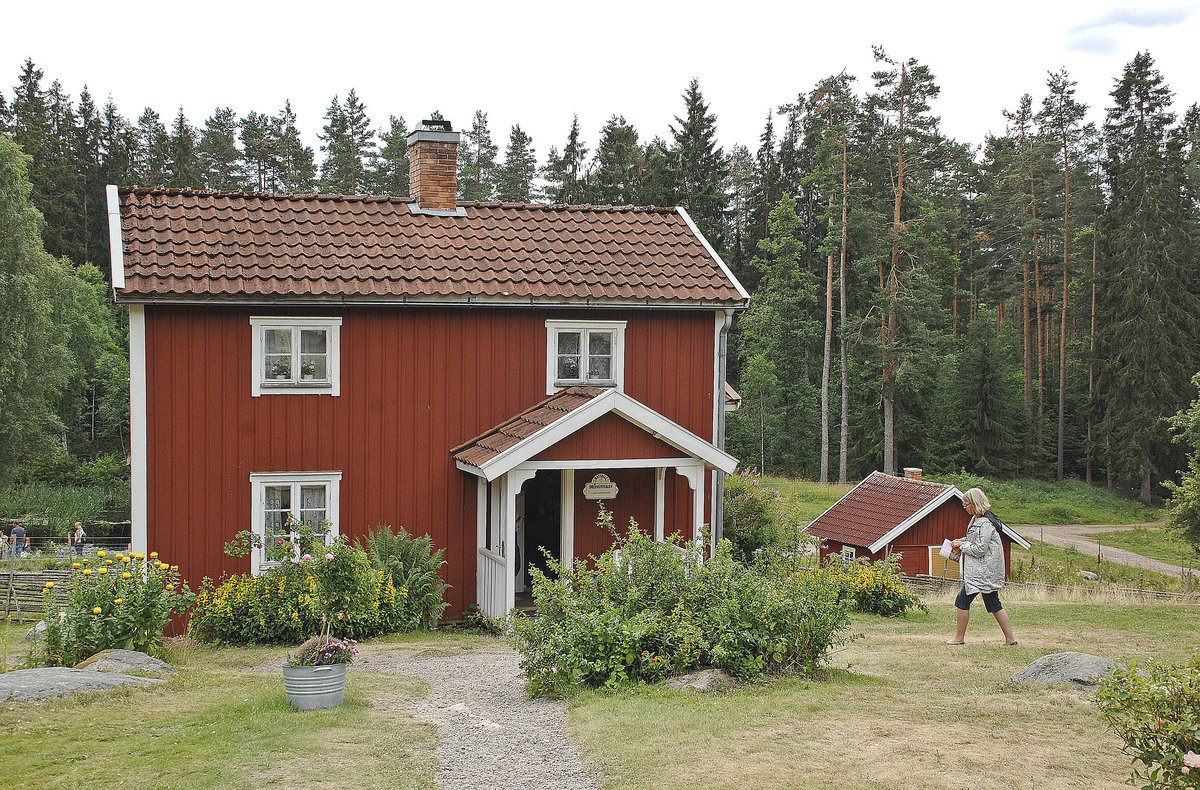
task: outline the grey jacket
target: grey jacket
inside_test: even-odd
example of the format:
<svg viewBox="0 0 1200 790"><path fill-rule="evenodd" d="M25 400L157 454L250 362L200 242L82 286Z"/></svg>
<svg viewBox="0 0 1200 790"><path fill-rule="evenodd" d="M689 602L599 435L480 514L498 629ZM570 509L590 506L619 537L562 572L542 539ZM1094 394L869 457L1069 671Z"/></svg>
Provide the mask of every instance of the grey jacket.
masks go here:
<svg viewBox="0 0 1200 790"><path fill-rule="evenodd" d="M1005 571L1004 552L999 530L999 519L989 512L973 520L961 544L961 565L963 585L967 594L982 593L996 591L1004 587Z"/></svg>

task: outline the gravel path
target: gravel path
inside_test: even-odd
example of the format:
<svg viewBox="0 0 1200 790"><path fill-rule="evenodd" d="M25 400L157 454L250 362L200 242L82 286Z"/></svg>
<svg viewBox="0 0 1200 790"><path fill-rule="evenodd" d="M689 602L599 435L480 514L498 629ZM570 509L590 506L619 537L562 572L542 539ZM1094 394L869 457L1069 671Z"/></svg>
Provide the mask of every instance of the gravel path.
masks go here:
<svg viewBox="0 0 1200 790"><path fill-rule="evenodd" d="M470 652L436 649L409 649L365 646L354 666L355 670L397 673L421 678L431 683L430 695L413 701L409 711L418 719L437 725L440 741L438 753L442 768L436 777L441 790L513 789L592 790L599 784L584 766L578 746L566 736L566 714L563 704L527 697L515 650L498 643L494 646Z"/></svg>
<svg viewBox="0 0 1200 790"><path fill-rule="evenodd" d="M1038 540L1061 547L1073 548L1083 554L1094 557L1097 550L1097 541L1088 534L1110 531L1122 531L1134 529L1138 526L1160 526L1165 523L1165 518L1142 525L1014 525L1014 529L1027 540ZM1124 549L1102 545L1100 549L1102 559L1134 567L1178 577L1180 571L1179 566L1146 557ZM1200 579L1200 570L1192 569L1193 575Z"/></svg>

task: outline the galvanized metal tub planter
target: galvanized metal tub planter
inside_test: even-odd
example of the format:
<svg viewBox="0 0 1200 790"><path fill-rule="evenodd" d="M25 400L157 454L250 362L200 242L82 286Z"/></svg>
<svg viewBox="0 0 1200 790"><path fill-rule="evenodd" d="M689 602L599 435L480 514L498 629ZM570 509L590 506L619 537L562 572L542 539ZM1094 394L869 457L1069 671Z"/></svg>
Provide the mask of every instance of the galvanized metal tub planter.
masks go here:
<svg viewBox="0 0 1200 790"><path fill-rule="evenodd" d="M320 666L282 666L287 701L297 709L306 710L335 707L343 704L347 664L340 663Z"/></svg>

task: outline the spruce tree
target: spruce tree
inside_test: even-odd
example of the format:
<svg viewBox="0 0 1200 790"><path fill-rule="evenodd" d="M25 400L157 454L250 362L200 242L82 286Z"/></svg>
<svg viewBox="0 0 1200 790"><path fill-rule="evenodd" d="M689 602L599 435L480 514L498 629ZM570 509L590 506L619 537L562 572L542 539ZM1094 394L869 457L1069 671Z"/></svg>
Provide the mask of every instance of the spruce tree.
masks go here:
<svg viewBox="0 0 1200 790"><path fill-rule="evenodd" d="M672 141L670 152L678 203L684 207L704 234L717 249L722 249L726 231L728 165L723 151L716 143L716 117L709 112L709 106L704 100L697 80L693 79L683 94L685 108L684 117L676 116L671 127Z"/></svg>
<svg viewBox="0 0 1200 790"><path fill-rule="evenodd" d="M102 169L101 150L102 122L93 99L86 85L81 92L78 108L78 121L71 145L74 152L74 161L78 164L80 181L79 187L82 254L79 262L103 263L108 232L106 195Z"/></svg>
<svg viewBox="0 0 1200 790"><path fill-rule="evenodd" d="M316 183L315 158L312 148L303 144L296 124L297 118L288 99L284 107L271 121L269 127L276 155L271 162L277 187L281 192L296 193L312 192Z"/></svg>
<svg viewBox="0 0 1200 790"><path fill-rule="evenodd" d="M273 119L266 114L252 111L239 121L240 139L246 164L245 173L245 188L255 191L277 191L276 177L279 171L277 143L277 139L273 132Z"/></svg>
<svg viewBox="0 0 1200 790"><path fill-rule="evenodd" d="M536 153L532 145L532 140L517 124L511 128L509 141L506 150L504 163L496 168L497 199L502 201L527 203L532 200L533 181L537 172Z"/></svg>
<svg viewBox="0 0 1200 790"><path fill-rule="evenodd" d="M182 107L180 107L172 127L168 144L167 187L196 189L203 187L202 165L197 155L198 133L187 121Z"/></svg>
<svg viewBox="0 0 1200 790"><path fill-rule="evenodd" d="M136 157L133 164L135 178L142 186L161 186L167 183L169 160L169 136L157 112L147 106L139 117L135 131L137 143Z"/></svg>
<svg viewBox="0 0 1200 790"><path fill-rule="evenodd" d="M631 205L638 202L644 165L644 158L636 129L621 116L613 114L601 130L600 139L594 155L594 162L587 184L588 202L603 205Z"/></svg>
<svg viewBox="0 0 1200 790"><path fill-rule="evenodd" d="M369 170L369 179L374 193L395 196L407 196L410 192L409 176L410 170L407 143L408 131L403 117L390 116L388 129L379 131L381 147L377 156L372 160Z"/></svg>
<svg viewBox="0 0 1200 790"><path fill-rule="evenodd" d="M204 186L211 190L235 190L244 187L245 172L243 156L237 144L238 122L235 112L229 107L215 109L212 115L207 118L199 136L197 154L200 164Z"/></svg>
<svg viewBox="0 0 1200 790"><path fill-rule="evenodd" d="M325 115L326 122L321 137L325 156L321 165L320 179L322 191L341 194L360 194L366 190L368 183L366 168L368 162L375 154L374 132L371 128L365 109L353 88L348 94L343 106L335 95Z"/></svg>
<svg viewBox="0 0 1200 790"><path fill-rule="evenodd" d="M458 186L459 198L464 201L482 201L492 199L496 188L496 159L498 148L493 141L488 127L487 114L477 110L473 118L472 127L463 134L463 139L458 148Z"/></svg>
<svg viewBox="0 0 1200 790"><path fill-rule="evenodd" d="M1172 138L1171 92L1147 52L1138 53L1126 67L1112 94L1113 102L1105 120L1106 156L1104 167L1107 190L1111 198L1103 220L1101 304L1102 326L1098 339L1104 361L1098 387L1106 393L1106 423L1109 436L1108 463L1121 479L1140 482L1142 498L1149 502L1153 477L1174 471L1173 453L1161 419L1178 411L1186 402L1188 374L1200 368L1196 260L1196 206L1189 198L1182 148Z"/></svg>
<svg viewBox="0 0 1200 790"><path fill-rule="evenodd" d="M581 138L578 115L574 115L567 140L560 156L556 148L552 147L543 171L543 178L547 182L546 195L551 203L562 204L579 204L584 202L586 197L586 188L584 166L587 149Z"/></svg>

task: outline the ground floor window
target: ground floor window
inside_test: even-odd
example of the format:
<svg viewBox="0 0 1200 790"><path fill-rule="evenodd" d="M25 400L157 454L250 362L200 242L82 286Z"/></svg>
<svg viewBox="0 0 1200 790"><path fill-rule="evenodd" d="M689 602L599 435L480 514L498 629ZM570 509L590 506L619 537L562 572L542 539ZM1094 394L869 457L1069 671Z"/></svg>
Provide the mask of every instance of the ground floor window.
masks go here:
<svg viewBox="0 0 1200 790"><path fill-rule="evenodd" d="M841 553L842 557L848 560L855 560L856 552L854 547L846 546L842 546Z"/></svg>
<svg viewBox="0 0 1200 790"><path fill-rule="evenodd" d="M328 543L340 533L338 527L340 472L312 472L308 473L257 473L250 476L252 487L252 531L260 537L263 545L251 554L251 572L256 574L277 564L266 559L266 547L285 541L296 544L299 538L294 525L303 524L319 533ZM295 553L300 553L297 545Z"/></svg>

